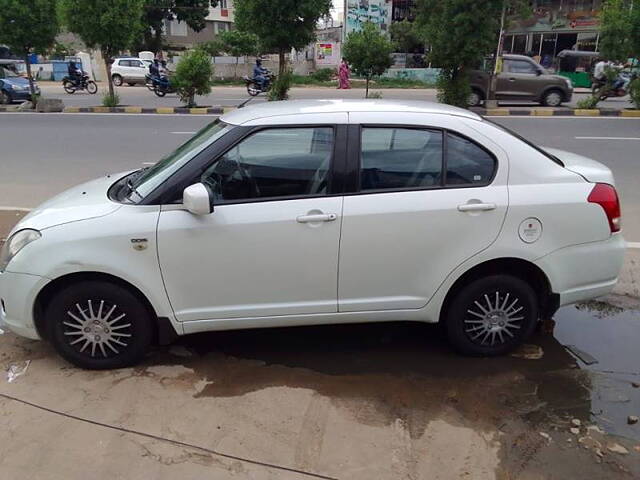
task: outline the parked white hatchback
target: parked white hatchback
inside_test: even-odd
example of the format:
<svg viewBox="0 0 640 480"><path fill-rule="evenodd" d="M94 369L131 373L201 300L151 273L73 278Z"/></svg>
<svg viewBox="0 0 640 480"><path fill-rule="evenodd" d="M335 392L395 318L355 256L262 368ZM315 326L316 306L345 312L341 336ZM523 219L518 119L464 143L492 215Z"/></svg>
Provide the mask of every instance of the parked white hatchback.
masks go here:
<svg viewBox="0 0 640 480"><path fill-rule="evenodd" d="M133 86L136 84L145 83L146 77L149 73L149 67L152 62L148 60L143 60L133 57L124 57L115 59L111 66L111 74L114 85L121 86L126 82L129 86Z"/></svg>
<svg viewBox="0 0 640 480"><path fill-rule="evenodd" d="M607 294L617 281L625 247L620 231L620 208L611 171L600 163L569 153L539 148L468 111L431 103L329 100L277 102L236 110L215 121L151 168L102 178L67 191L40 206L14 227L0 258L0 324L25 337L48 339L65 359L84 368L113 368L137 363L153 343L167 343L178 335L214 330L398 320L445 323L451 343L464 354L495 355L509 351L526 339L541 318L547 318L563 305Z"/></svg>

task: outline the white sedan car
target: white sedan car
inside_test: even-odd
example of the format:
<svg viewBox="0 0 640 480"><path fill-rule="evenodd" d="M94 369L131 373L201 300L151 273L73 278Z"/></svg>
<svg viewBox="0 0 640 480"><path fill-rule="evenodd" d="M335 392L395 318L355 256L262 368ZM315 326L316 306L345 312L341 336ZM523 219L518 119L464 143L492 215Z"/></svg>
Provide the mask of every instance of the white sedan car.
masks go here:
<svg viewBox="0 0 640 480"><path fill-rule="evenodd" d="M215 330L382 321L444 322L452 346L466 355L498 355L509 351L525 340L540 319L549 318L558 307L610 293L621 269L625 244L620 231L620 207L611 171L600 163L570 153L540 148L468 111L432 103L328 100L276 102L234 111L215 121L151 168L108 176L66 191L37 208L13 229L0 258L0 324L25 337L50 340L60 355L77 366L96 369L122 367L140 361L153 343L167 343L179 335Z"/></svg>

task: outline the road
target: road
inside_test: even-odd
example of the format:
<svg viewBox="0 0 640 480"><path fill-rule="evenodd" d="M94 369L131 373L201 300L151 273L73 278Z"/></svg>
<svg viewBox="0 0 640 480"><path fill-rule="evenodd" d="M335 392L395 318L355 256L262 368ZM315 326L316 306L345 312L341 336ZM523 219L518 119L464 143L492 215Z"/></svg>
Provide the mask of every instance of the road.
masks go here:
<svg viewBox="0 0 640 480"><path fill-rule="evenodd" d="M211 121L212 117L190 116L67 114L56 115L0 114L0 140L2 161L0 175L0 206L32 207L49 197L75 184L109 172L125 171L156 161L204 125ZM596 118L531 118L503 117L495 120L531 139L538 144L568 150L598 159L610 167L616 176L623 206L624 226L627 238L632 241L640 242L640 168L637 152L640 145L640 119Z"/></svg>
<svg viewBox="0 0 640 480"><path fill-rule="evenodd" d="M144 86L138 85L133 87L125 86L117 88L122 105L150 107L176 107L182 105L175 93L162 98L158 98ZM98 94L90 95L84 92L79 92L72 95L65 93L60 84L48 83L42 85L43 96L61 98L67 106L77 106L84 107L101 105L102 94L106 89L106 85L100 85ZM237 105L249 98L244 87L215 86L211 95L206 97L197 97L197 104L204 106L222 105L227 106ZM364 89L343 90L313 87L297 87L292 89L289 96L293 99L352 98L363 98L365 93ZM385 99L405 99L437 101L437 94L435 89L379 89L373 88L372 91L380 92ZM600 107L622 109L630 106L628 97L607 100L599 104ZM575 107L580 99L586 98L587 94L575 94L570 106ZM265 102L265 95L260 95L251 102ZM512 103L502 103L501 106L518 106ZM537 104L525 104L535 106Z"/></svg>

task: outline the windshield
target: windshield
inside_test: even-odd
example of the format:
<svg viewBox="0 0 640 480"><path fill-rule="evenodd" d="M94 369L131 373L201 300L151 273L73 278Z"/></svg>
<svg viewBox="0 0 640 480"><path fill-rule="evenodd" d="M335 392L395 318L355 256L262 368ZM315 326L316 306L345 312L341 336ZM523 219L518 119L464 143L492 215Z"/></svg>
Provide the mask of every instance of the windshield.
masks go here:
<svg viewBox="0 0 640 480"><path fill-rule="evenodd" d="M5 66L0 66L0 78L11 78L20 77L17 73L13 71L9 68Z"/></svg>
<svg viewBox="0 0 640 480"><path fill-rule="evenodd" d="M140 171L138 175L134 176L131 180L129 185L129 192L126 199L135 203L145 197L202 151L228 132L235 127L216 120L199 131L194 136L171 153L166 156L153 166Z"/></svg>

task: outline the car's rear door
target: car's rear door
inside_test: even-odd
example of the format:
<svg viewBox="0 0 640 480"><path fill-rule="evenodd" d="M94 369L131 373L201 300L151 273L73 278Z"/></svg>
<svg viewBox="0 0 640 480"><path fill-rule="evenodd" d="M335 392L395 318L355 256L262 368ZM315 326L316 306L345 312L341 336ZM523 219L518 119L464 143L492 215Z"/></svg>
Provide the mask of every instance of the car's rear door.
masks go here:
<svg viewBox="0 0 640 480"><path fill-rule="evenodd" d="M343 211L338 288L339 312L384 310L417 309L425 306L445 278L462 262L491 245L499 233L508 207L507 178L507 159L504 153L485 138L453 117L443 115L371 113L351 113L350 117L349 144L350 169L356 173L350 180L353 193L345 195Z"/></svg>

